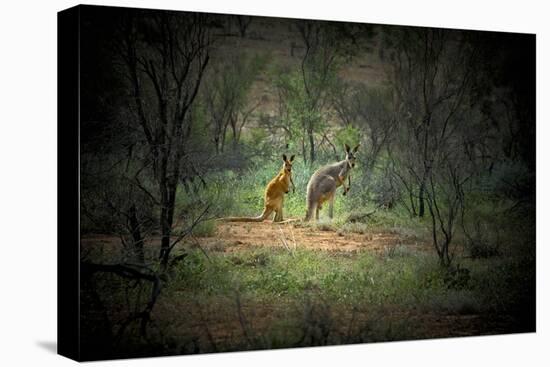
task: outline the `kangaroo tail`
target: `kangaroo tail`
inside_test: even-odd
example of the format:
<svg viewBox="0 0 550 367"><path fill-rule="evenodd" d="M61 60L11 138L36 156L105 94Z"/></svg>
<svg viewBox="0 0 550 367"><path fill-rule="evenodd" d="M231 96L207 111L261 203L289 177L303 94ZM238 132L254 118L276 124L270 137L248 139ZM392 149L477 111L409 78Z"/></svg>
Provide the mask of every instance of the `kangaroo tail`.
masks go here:
<svg viewBox="0 0 550 367"><path fill-rule="evenodd" d="M227 222L263 222L271 213L273 211L265 207L263 212L260 216L254 217L232 217L220 218L219 220Z"/></svg>

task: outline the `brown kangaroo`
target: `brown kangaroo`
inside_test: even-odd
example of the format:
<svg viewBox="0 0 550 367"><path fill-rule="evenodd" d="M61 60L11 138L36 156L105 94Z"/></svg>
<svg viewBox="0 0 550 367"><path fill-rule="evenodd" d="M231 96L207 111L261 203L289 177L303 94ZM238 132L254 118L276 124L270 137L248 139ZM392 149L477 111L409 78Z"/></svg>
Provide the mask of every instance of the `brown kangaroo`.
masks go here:
<svg viewBox="0 0 550 367"><path fill-rule="evenodd" d="M232 217L222 218L223 221L236 222L261 222L268 218L274 211L275 213L274 223L283 221L283 209L284 195L289 192L290 184L292 184L293 192L295 191L295 186L292 177L292 163L295 157L293 154L288 160L285 154L283 154L283 166L279 173L269 182L265 190L264 209L261 215L257 217Z"/></svg>

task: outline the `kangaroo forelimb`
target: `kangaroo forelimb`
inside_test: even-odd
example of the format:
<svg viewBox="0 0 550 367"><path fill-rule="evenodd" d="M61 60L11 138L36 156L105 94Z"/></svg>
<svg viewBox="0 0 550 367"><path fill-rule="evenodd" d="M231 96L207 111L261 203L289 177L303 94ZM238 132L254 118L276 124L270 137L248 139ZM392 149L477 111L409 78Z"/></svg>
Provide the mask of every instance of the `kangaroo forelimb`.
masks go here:
<svg viewBox="0 0 550 367"><path fill-rule="evenodd" d="M351 175L348 175L348 186L346 189L344 185L344 191L343 195L347 195L345 194L350 191L351 187Z"/></svg>
<svg viewBox="0 0 550 367"><path fill-rule="evenodd" d="M343 176L338 176L338 179L343 187L343 195L345 196L348 191L349 191L349 187L346 187L346 181L345 183L346 178Z"/></svg>

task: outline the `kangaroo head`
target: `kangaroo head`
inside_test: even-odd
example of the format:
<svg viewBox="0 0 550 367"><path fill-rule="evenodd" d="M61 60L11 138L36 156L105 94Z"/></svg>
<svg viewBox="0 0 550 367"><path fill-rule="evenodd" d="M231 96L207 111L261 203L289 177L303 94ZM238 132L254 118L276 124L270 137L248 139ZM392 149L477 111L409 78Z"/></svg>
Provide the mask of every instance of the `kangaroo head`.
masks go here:
<svg viewBox="0 0 550 367"><path fill-rule="evenodd" d="M294 159L295 155L292 155L288 160L286 154L283 154L283 159L284 163L283 168L285 171L285 172L290 174L292 170L292 163Z"/></svg>
<svg viewBox="0 0 550 367"><path fill-rule="evenodd" d="M350 168L352 168L355 166L356 156L357 155L355 155L360 145L361 144L359 144L352 149L346 144L345 143L346 159L346 160Z"/></svg>

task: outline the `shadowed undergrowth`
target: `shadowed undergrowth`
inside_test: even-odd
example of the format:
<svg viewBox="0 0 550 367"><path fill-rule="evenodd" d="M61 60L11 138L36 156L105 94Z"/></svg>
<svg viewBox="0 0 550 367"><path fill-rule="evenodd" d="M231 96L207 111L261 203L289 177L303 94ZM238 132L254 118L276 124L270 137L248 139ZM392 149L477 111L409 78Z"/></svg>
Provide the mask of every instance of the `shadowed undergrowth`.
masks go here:
<svg viewBox="0 0 550 367"><path fill-rule="evenodd" d="M377 254L367 252L353 253L334 253L317 250L258 248L231 253L212 251L206 255L199 249L189 250L187 256L171 271L169 285L164 291L152 316L156 327L164 332L157 334L152 327L151 338L162 345L158 350L188 353L240 350L413 339L529 330L529 314L533 305L530 272L534 259L528 256L519 259L505 258L464 261L462 265L468 272L444 273L434 255L415 251L405 245L397 245ZM110 317L116 320L116 304L124 304L124 283L110 284L111 294L102 296L110 306ZM123 342L128 353L137 353L142 342L137 339Z"/></svg>

